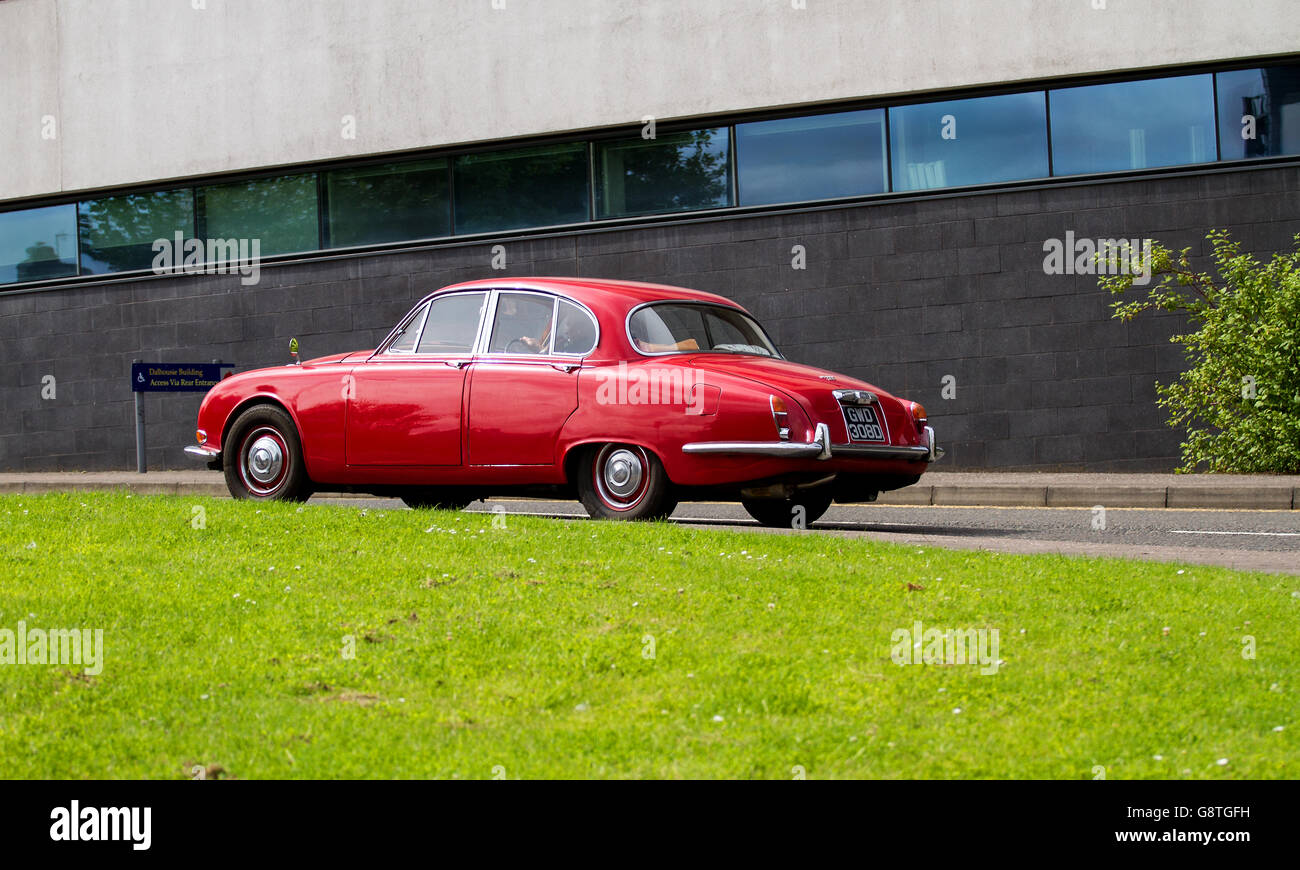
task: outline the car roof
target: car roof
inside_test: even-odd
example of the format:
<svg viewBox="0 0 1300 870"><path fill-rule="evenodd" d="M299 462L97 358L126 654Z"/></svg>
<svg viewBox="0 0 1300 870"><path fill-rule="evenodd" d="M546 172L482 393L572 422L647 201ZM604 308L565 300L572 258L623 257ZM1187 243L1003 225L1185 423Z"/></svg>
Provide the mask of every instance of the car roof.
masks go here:
<svg viewBox="0 0 1300 870"><path fill-rule="evenodd" d="M731 300L715 294L681 287L644 282L610 279L567 277L511 277L473 280L444 287L436 292L470 289L530 289L554 292L587 304L609 303L619 299L630 307L646 302L673 299L721 304L730 307L739 307Z"/></svg>

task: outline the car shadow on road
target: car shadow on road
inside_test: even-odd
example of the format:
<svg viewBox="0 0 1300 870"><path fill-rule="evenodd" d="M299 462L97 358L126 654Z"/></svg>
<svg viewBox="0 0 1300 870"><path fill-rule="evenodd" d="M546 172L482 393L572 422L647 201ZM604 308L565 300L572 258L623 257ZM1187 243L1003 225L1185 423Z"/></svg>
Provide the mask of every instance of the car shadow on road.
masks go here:
<svg viewBox="0 0 1300 870"><path fill-rule="evenodd" d="M897 534L908 534L955 537L1020 537L1030 534L1030 530L987 527L970 527L881 523L862 523L821 520L809 525L808 530ZM690 519L672 519L674 523L685 525L749 528L765 528L751 520L712 518L694 518Z"/></svg>

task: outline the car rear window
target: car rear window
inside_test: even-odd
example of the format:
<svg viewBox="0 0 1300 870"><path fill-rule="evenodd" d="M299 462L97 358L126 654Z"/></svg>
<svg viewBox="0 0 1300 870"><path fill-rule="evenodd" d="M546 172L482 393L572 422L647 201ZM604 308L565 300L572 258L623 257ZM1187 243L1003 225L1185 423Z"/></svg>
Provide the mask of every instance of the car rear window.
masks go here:
<svg viewBox="0 0 1300 870"><path fill-rule="evenodd" d="M637 351L647 354L694 352L719 352L778 357L779 353L760 326L744 312L724 306L705 303L656 303L638 309L629 320L629 335Z"/></svg>

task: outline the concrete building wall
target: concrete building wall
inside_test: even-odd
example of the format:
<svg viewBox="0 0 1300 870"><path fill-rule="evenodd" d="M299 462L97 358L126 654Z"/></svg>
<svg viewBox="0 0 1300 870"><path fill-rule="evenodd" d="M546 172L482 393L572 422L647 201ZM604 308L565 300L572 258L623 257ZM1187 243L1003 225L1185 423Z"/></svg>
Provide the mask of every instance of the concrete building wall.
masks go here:
<svg viewBox="0 0 1300 870"><path fill-rule="evenodd" d="M6 296L0 310L0 470L105 469L134 467L133 414L128 375L131 360L202 361L219 358L246 368L287 362L287 339L299 337L306 357L374 346L421 295L451 282L493 275L579 275L654 280L714 291L745 304L767 325L788 357L859 376L926 405L948 453L945 468L1167 470L1175 466L1179 439L1155 404L1154 384L1183 370L1180 351L1168 342L1178 319L1148 316L1126 325L1110 319L1110 302L1090 276L1045 276L1043 241L1072 231L1087 237L1148 237L1201 254L1207 228L1224 227L1260 255L1290 247L1290 237L1300 230L1300 167L1281 167L934 198L438 247L265 266L258 286L242 287L238 275L178 276ZM187 394L147 396L151 468L193 468L180 449L191 441L200 396ZM491 244L505 244L508 270L493 273ZM793 245L805 246L807 269L791 269ZM42 377L56 376L56 398L41 398ZM956 398L941 398L943 376L956 378Z"/></svg>
<svg viewBox="0 0 1300 870"><path fill-rule="evenodd" d="M1300 42L1300 19L1291 0L691 0L113 0L114 15L103 14L103 0L0 0L0 156L0 201L319 160L635 123L648 114L665 119L846 99L1292 52ZM342 137L342 117L356 118L356 139ZM47 115L56 123L56 137L43 138Z"/></svg>

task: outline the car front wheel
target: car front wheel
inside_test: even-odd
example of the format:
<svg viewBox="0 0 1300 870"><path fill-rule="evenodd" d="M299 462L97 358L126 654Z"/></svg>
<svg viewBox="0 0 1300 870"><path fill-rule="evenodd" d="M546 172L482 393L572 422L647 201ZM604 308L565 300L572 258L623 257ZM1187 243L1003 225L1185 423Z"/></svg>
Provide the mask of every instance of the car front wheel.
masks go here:
<svg viewBox="0 0 1300 870"><path fill-rule="evenodd" d="M764 526L780 528L804 528L821 518L830 507L834 496L830 493L813 490L797 494L789 499L742 499L742 505L751 516Z"/></svg>
<svg viewBox="0 0 1300 870"><path fill-rule="evenodd" d="M300 438L291 417L281 408L265 404L252 407L241 413L232 426L226 441L230 451L224 464L226 483L233 498L240 499L294 501L305 501L310 495L310 481L307 475Z"/></svg>
<svg viewBox="0 0 1300 870"><path fill-rule="evenodd" d="M581 502L592 518L633 520L665 518L671 514L677 503L672 493L672 486L660 461L655 454L639 446L610 443L587 450L579 465L577 485Z"/></svg>

